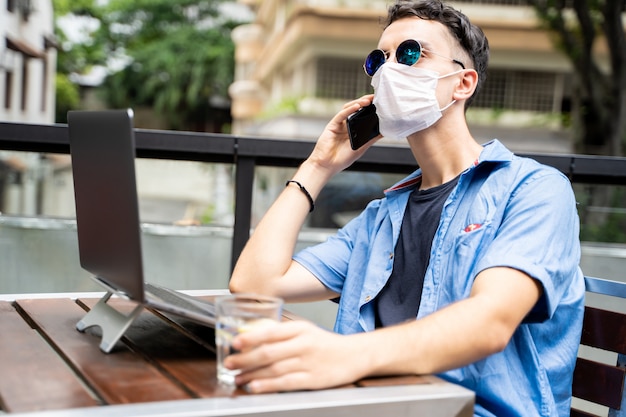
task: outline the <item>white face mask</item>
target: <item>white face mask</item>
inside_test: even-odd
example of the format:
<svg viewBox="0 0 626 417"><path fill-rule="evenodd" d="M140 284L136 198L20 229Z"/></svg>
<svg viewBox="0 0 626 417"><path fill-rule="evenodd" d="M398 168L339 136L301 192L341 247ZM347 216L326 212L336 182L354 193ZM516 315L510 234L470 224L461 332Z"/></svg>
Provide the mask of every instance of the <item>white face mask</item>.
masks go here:
<svg viewBox="0 0 626 417"><path fill-rule="evenodd" d="M379 120L381 134L386 138L403 139L412 134L430 127L442 117L442 112L456 102L456 99L441 109L435 95L438 80L461 72L461 70L441 76L437 72L393 62L385 62L374 75L371 82L375 92L374 103Z"/></svg>

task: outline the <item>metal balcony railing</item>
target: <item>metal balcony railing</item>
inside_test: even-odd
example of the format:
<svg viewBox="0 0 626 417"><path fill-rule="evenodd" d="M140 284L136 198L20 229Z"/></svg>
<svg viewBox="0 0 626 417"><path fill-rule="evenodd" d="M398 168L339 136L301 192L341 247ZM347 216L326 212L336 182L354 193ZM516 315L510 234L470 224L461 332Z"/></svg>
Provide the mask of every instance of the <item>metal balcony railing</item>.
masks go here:
<svg viewBox="0 0 626 417"><path fill-rule="evenodd" d="M233 164L235 171L235 206L231 260L232 268L250 235L254 172L256 166L296 167L310 154L314 144L309 142L205 133L135 129L137 157L144 158L196 161ZM548 154L522 154L545 164L553 166L565 174L575 183L622 185L626 184L626 158L570 154L566 155ZM69 144L67 125L40 125L0 122L0 150L69 154ZM375 145L348 169L385 173L410 173L417 167L411 153L405 147Z"/></svg>

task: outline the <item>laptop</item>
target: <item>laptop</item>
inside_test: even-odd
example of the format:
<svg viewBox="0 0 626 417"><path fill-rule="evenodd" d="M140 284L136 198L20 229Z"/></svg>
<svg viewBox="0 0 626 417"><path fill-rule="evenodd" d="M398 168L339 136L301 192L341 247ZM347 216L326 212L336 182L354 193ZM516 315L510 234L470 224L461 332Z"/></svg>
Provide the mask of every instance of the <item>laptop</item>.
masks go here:
<svg viewBox="0 0 626 417"><path fill-rule="evenodd" d="M179 316L210 327L215 327L215 313L213 304L169 288L146 282L143 270L141 231L135 169L135 146L132 109L124 110L89 111L68 111L68 125L74 187L79 254L81 267L92 274L94 279L107 289L107 294L96 307L89 312L77 326L80 331L92 325L98 325L103 328L103 343L101 349L109 351L143 307ZM119 313L106 304L112 294L135 301L139 305L129 318L119 317Z"/></svg>

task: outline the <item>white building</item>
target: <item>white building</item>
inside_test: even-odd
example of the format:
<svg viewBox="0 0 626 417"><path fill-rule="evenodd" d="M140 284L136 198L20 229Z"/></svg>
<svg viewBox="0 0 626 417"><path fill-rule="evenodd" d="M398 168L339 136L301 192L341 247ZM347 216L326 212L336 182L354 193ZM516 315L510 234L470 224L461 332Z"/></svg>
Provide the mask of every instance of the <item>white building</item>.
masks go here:
<svg viewBox="0 0 626 417"><path fill-rule="evenodd" d="M54 122L55 108L55 81L57 53L54 32L52 0L0 0L0 121L40 124L49 124ZM41 163L39 154L14 153L5 151L0 153L0 211L7 213L36 214L36 184L41 174Z"/></svg>
<svg viewBox="0 0 626 417"><path fill-rule="evenodd" d="M292 138L315 139L342 104L372 90L362 68L363 59L376 46L390 0L238 0L252 7L256 15L254 22L235 29L233 36L236 46L236 64L235 83L230 87L234 133ZM532 8L523 0L458 0L449 2L468 15L473 22L481 27L489 39L491 54L487 83L468 113L468 119L473 132L480 142L498 137L513 150L519 152L550 152L565 153L573 151L568 133L562 125L561 113L567 111L572 70L569 60L555 48L549 34L543 29Z"/></svg>
<svg viewBox="0 0 626 417"><path fill-rule="evenodd" d="M237 0L255 12L254 22L235 28L232 35L235 45L235 80L229 90L232 101L233 133L237 134L313 141L317 138L330 118L348 101L373 91L362 67L364 58L376 47L391 0ZM574 73L569 59L555 47L553 41L526 0L450 0L450 4L463 12L486 33L490 46L490 61L486 83L467 113L470 129L479 143L497 138L516 153L572 153L574 148L569 127L562 123L569 111ZM291 173L278 173L260 168L257 172L268 190L264 199L271 202ZM352 178L346 178L344 186L337 184L339 190L352 189ZM388 141L384 138L378 143L399 146L408 146L405 142ZM606 58L606 48L600 41L596 53Z"/></svg>
<svg viewBox="0 0 626 417"><path fill-rule="evenodd" d="M54 123L55 95L56 53L52 4L52 0L0 0L0 97L2 101L0 108L0 120L33 123Z"/></svg>

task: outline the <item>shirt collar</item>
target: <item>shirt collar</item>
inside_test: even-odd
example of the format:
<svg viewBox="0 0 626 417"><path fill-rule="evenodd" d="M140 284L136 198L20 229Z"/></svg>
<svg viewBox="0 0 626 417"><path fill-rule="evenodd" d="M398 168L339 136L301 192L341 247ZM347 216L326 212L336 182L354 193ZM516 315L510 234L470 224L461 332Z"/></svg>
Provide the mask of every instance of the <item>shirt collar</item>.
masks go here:
<svg viewBox="0 0 626 417"><path fill-rule="evenodd" d="M484 149L479 156L478 160L473 164L472 168L486 162L499 163L505 163L511 161L513 157L513 153L509 150L497 139L494 139L482 145ZM384 191L386 195L392 193L415 189L421 180L421 169L418 169L411 174Z"/></svg>

